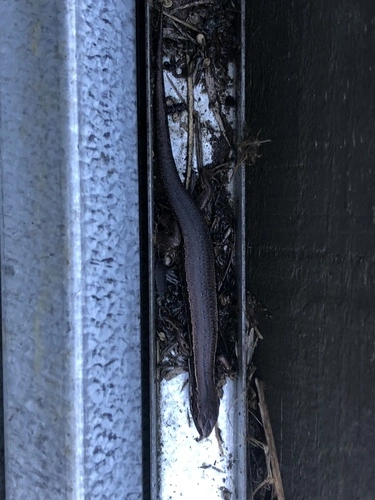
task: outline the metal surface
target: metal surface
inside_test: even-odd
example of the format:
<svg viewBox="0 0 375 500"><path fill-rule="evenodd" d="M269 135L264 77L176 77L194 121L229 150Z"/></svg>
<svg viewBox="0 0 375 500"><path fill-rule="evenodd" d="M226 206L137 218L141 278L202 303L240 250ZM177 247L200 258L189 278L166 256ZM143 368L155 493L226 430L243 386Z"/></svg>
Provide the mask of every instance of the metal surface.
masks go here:
<svg viewBox="0 0 375 500"><path fill-rule="evenodd" d="M238 344L240 372L236 381L228 381L224 388L224 396L220 404L219 425L224 443L222 449L215 436L215 432L207 439L197 443L198 434L191 420L187 374L183 374L169 381L158 381L156 366L156 353L151 360L151 384L153 388L151 413L153 422L152 433L153 453L151 458L152 462L152 498L162 500L172 498L191 498L220 499L229 495L232 500L246 498L248 474L246 452L246 349L241 349L245 345L245 272L245 172L240 168L230 187L235 205L237 225L237 241L238 301L240 314ZM195 93L195 107L204 121L210 122L210 132L203 130L204 137L203 150L205 164L212 162L212 150L209 143L215 136L220 137L221 133L207 100L207 95L203 88L196 88ZM231 74L238 74L237 87L233 87L240 104L236 115L227 116L228 121L234 124L238 141L242 138L244 118L244 51L239 59L240 68L230 68ZM185 167L187 127L170 119L169 124L172 137L172 146L176 164ZM186 94L185 80L173 77L169 72L165 82L168 95L176 95L176 99ZM153 301L151 301L150 345L154 346L156 335L154 321ZM153 210L152 175L152 165L149 165L150 196L149 201L149 208L151 215ZM241 36L244 37L244 5L242 1ZM153 265L151 265L150 289L154 289ZM153 244L151 228L149 244ZM149 103L151 103L151 91L149 87ZM154 228L152 219L149 227Z"/></svg>
<svg viewBox="0 0 375 500"><path fill-rule="evenodd" d="M24 0L2 2L0 9L1 175L1 228L6 496L13 499L114 498L138 499L141 495L141 450L138 201L134 2L121 0L28 2Z"/></svg>

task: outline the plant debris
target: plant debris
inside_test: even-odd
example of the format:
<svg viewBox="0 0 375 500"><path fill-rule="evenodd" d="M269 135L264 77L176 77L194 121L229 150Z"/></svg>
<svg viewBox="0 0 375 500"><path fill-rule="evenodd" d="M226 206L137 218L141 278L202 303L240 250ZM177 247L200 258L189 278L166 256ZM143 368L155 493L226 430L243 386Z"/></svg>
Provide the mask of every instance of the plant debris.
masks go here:
<svg viewBox="0 0 375 500"><path fill-rule="evenodd" d="M237 348L239 325L238 294L236 268L236 223L231 182L239 165L246 163L253 165L259 156L259 148L263 142L257 137L249 138L236 146L236 132L228 116L236 107L236 76L229 73L229 66L238 67L235 63L239 54L238 24L239 20L239 6L236 0L198 1L176 0L163 10L168 23L164 30L165 69L171 76L171 87L174 79L183 79L186 86L186 98L175 88L175 97L167 96L167 113L175 120L181 120L181 129L187 130L185 185L203 212L211 233L214 248L218 298L219 330L216 376L218 387L224 386L227 376L234 377L238 369ZM168 380L188 369L191 352L188 315L186 304L181 237L174 215L167 201L156 163L154 181L154 239L156 259L156 327L159 376ZM247 328L249 333L248 360L248 432L249 482L253 500L284 499L282 483L262 384L257 380L251 359L258 340L262 338L257 326L256 316L262 309L253 296L248 293ZM215 126L194 109L194 88L200 84L208 96L209 106L215 118ZM210 135L211 162L204 165L203 138ZM154 18L158 20L159 10L157 1ZM224 498L230 498L230 491L223 491Z"/></svg>

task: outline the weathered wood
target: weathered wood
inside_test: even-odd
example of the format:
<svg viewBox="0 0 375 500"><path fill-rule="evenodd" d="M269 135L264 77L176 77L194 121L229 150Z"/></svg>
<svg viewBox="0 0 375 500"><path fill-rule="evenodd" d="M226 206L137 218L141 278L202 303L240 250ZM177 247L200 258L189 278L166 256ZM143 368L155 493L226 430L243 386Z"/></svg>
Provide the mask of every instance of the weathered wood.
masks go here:
<svg viewBox="0 0 375 500"><path fill-rule="evenodd" d="M262 319L260 326L264 339L257 352L256 361L267 387L267 401L279 457L286 499L373 499L375 494L374 458L375 454L375 265L375 3L371 0L354 2L294 1L266 0L252 3L248 16L248 122L253 132L261 131L259 138L272 140L261 149L262 158L251 168L248 187L249 213L248 242L252 273L248 280L252 290L273 314L272 320Z"/></svg>

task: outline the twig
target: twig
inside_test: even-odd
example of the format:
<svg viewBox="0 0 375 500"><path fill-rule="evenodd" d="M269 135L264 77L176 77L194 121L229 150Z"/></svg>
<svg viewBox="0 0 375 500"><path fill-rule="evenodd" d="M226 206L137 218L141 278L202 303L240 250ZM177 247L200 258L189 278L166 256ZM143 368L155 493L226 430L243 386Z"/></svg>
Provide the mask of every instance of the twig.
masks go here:
<svg viewBox="0 0 375 500"><path fill-rule="evenodd" d="M191 2L181 6L175 8L172 12L174 13L181 10L189 8L195 6L203 5L208 4L213 4L214 2L214 0L198 0Z"/></svg>
<svg viewBox="0 0 375 500"><path fill-rule="evenodd" d="M252 495L253 499L254 499L257 492L259 491L265 486L269 484L274 484L274 479L272 478L267 478L257 486L257 488L253 491Z"/></svg>
<svg viewBox="0 0 375 500"><path fill-rule="evenodd" d="M203 159L202 140L202 136L200 123L199 119L199 115L196 110L194 113L194 122L195 128L194 126L195 138L195 148L196 156L197 168L198 172L201 172L203 168Z"/></svg>
<svg viewBox="0 0 375 500"><path fill-rule="evenodd" d="M170 19L182 25L195 32L200 33L200 29L199 31L195 26L190 23L183 21L183 20L164 11L164 15Z"/></svg>
<svg viewBox="0 0 375 500"><path fill-rule="evenodd" d="M219 282L218 290L218 294L220 294L221 290L222 287L229 271L232 261L234 250L234 246L235 246L234 244L231 248L229 257L224 274L220 283Z"/></svg>
<svg viewBox="0 0 375 500"><path fill-rule="evenodd" d="M221 432L218 426L218 423L216 423L215 426L215 435L217 440L219 451L220 456L224 456L225 455L222 443L223 443L221 435Z"/></svg>
<svg viewBox="0 0 375 500"><path fill-rule="evenodd" d="M187 67L189 68L187 78L187 94L188 116L188 132L187 155L187 162L186 173L185 186L188 191L189 189L191 180L192 170L192 163L194 143L194 118L193 114L194 108L194 94L192 73L190 70L190 62L189 57L187 54L186 57Z"/></svg>
<svg viewBox="0 0 375 500"><path fill-rule="evenodd" d="M277 500L285 500L284 492L282 482L278 459L271 425L267 406L265 398L264 389L263 383L256 378L255 383L258 393L259 404L259 408L262 419L266 439L269 450L269 454L272 471L272 473L274 480L274 484L275 492Z"/></svg>
<svg viewBox="0 0 375 500"><path fill-rule="evenodd" d="M210 103L217 123L221 132L229 147L232 149L232 146L230 142L226 133L225 127L221 115L220 102L215 89L215 83L213 73L210 64L205 66L205 76L206 88Z"/></svg>

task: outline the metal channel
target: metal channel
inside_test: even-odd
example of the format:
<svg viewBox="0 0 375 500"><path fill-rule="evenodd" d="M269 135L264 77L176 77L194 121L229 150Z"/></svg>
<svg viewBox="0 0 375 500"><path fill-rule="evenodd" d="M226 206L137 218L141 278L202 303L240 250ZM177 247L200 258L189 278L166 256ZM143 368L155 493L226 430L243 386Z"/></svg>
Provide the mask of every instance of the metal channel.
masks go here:
<svg viewBox="0 0 375 500"><path fill-rule="evenodd" d="M140 499L142 494L139 253L135 17L135 2L126 0L57 0L37 2L11 0L0 5L0 73L1 110L0 119L1 177L1 277L4 379L4 418L6 499Z"/></svg>
<svg viewBox="0 0 375 500"><path fill-rule="evenodd" d="M186 372L170 380L158 380L158 372L156 366L157 353L155 349L156 338L154 301L155 297L151 297L150 312L150 344L152 348L152 356L150 362L152 396L151 397L152 444L151 467L152 500L166 500L171 498L240 499L248 498L247 432L246 370L248 353L246 351L246 315L245 214L245 172L243 168L239 168L231 187L235 206L237 222L237 259L239 326L238 340L239 374L235 381L228 380L224 388L224 394L221 404L219 424L224 445L221 450L214 433L207 439L197 443L197 432L189 417L189 404L188 377ZM244 121L245 74L244 70L245 58L244 32L245 0L241 2L241 52L236 70L238 75L237 88L238 105L235 117L238 143L242 140ZM177 164L185 165L184 135L179 126L170 121L173 149ZM149 193L150 233L150 289L154 291L153 240L152 235L153 227L152 212L153 214L152 162L150 161L149 168L150 189ZM164 82L171 95L180 83L175 79L170 89L171 74ZM195 102L196 106L207 106L206 96L203 92ZM149 118L150 126L149 130L150 158L152 158L152 114ZM148 39L152 41L152 29L148 10ZM152 107L152 89L150 85L148 100L150 110ZM154 67L149 59L149 68ZM150 69L150 81L152 81L152 73Z"/></svg>

